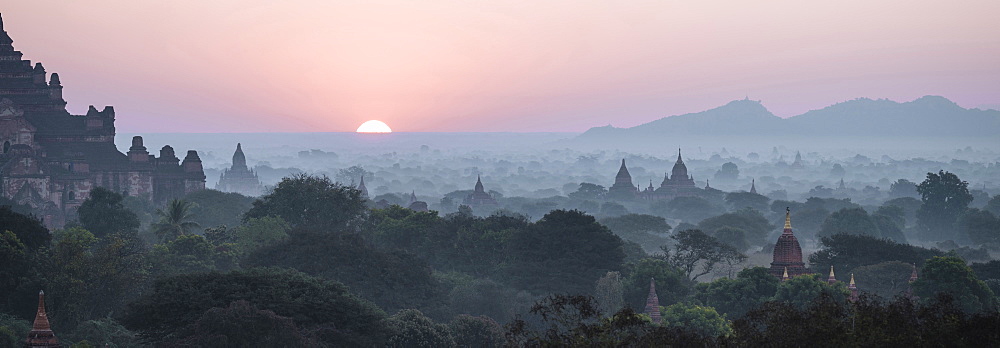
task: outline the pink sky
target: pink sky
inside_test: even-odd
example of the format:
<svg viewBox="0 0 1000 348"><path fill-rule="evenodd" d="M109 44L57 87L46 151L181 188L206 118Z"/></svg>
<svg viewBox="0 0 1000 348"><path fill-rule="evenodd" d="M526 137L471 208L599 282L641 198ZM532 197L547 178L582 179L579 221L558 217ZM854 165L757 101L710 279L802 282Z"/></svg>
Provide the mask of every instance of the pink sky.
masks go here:
<svg viewBox="0 0 1000 348"><path fill-rule="evenodd" d="M143 1L127 0L35 0L4 4L1 8L6 29L27 59L43 62L48 72L59 72L71 112L83 113L89 104L116 106L119 132L247 132L352 131L365 120L380 119L397 131L582 131L597 125L633 126L665 116L705 110L745 96L762 101L774 113L784 118L857 97L886 98L905 102L925 95L942 95L966 107L1000 103L1000 1L728 1L574 0L570 1L300 0Z"/></svg>

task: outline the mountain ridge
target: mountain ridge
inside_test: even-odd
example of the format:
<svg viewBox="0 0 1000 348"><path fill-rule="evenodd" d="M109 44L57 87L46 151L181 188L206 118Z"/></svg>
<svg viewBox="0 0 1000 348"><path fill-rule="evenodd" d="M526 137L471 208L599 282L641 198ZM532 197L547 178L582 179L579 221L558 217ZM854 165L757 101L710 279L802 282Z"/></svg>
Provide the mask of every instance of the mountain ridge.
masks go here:
<svg viewBox="0 0 1000 348"><path fill-rule="evenodd" d="M575 139L605 139L617 137L644 137L670 135L687 136L773 135L786 134L813 136L995 136L1000 133L1000 111L963 108L945 97L929 95L906 102L898 102L886 99L857 98L787 118L780 118L769 111L758 101L746 99L733 101L718 107L699 112L668 116L632 127L618 128L612 126L592 127Z"/></svg>

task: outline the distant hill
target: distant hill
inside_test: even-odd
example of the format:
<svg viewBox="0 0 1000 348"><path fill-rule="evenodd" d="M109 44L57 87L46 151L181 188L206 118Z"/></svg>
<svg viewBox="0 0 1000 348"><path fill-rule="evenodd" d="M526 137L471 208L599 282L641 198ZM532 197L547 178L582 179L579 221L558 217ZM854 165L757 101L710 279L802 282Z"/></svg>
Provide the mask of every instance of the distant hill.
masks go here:
<svg viewBox="0 0 1000 348"><path fill-rule="evenodd" d="M966 109L943 97L937 96L926 96L910 102L901 103L883 99L877 100L862 98L844 102L785 119L775 116L756 100L737 100L716 108L696 113L666 117L630 128L617 128L610 126L592 128L578 136L576 140L602 140L631 139L670 136L764 136L777 135L820 136L904 136L997 137L1000 132L1000 111L992 110Z"/></svg>

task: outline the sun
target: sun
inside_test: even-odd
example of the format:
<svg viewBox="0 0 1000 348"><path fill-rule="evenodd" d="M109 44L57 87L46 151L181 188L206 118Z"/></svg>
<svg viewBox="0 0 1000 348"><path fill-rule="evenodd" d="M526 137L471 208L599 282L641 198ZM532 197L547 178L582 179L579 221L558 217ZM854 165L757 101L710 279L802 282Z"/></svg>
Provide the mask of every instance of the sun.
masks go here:
<svg viewBox="0 0 1000 348"><path fill-rule="evenodd" d="M392 131L390 127L382 121L374 120L370 120L365 122L358 127L356 131L358 133L391 133Z"/></svg>

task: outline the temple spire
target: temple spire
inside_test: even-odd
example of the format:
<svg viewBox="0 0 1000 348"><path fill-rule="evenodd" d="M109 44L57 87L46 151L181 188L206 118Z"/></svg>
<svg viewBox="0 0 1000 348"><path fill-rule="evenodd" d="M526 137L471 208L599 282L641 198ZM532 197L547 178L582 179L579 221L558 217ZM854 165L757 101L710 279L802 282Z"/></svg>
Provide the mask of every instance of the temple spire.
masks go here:
<svg viewBox="0 0 1000 348"><path fill-rule="evenodd" d="M51 329L47 316L44 299L44 291L40 291L39 294L38 306L32 329L29 333L25 343L25 347L58 347L60 346L56 337Z"/></svg>
<svg viewBox="0 0 1000 348"><path fill-rule="evenodd" d="M645 314L650 316L654 323L661 323L661 316L659 308L659 303L655 288L655 282L654 277L650 279L649 293L647 299L645 310Z"/></svg>
<svg viewBox="0 0 1000 348"><path fill-rule="evenodd" d="M237 169L247 169L246 158L241 146L241 143L238 143L232 159L232 169L236 170Z"/></svg>
<svg viewBox="0 0 1000 348"><path fill-rule="evenodd" d="M475 192L485 192L484 189L484 187L481 181L481 176L479 175L477 175L477 182L475 186Z"/></svg>
<svg viewBox="0 0 1000 348"><path fill-rule="evenodd" d="M755 187L755 179L752 179L752 185L749 192L755 194L757 194L757 191Z"/></svg>
<svg viewBox="0 0 1000 348"><path fill-rule="evenodd" d="M788 271L787 267L784 267L784 269L782 277L782 281L784 281L790 279L788 272Z"/></svg>
<svg viewBox="0 0 1000 348"><path fill-rule="evenodd" d="M791 234L792 233L792 229L790 221L790 208L786 206L786 216L783 233L787 233Z"/></svg>
<svg viewBox="0 0 1000 348"><path fill-rule="evenodd" d="M360 182L357 188L361 192L361 196L366 198L369 196L368 191L365 185L364 180L364 176L363 174L360 178Z"/></svg>
<svg viewBox="0 0 1000 348"><path fill-rule="evenodd" d="M913 265L912 263L912 271L911 275L909 279L909 283L913 283L914 282L918 279L917 268L914 263Z"/></svg>
<svg viewBox="0 0 1000 348"><path fill-rule="evenodd" d="M828 280L828 284L832 285L832 284L836 283L837 279L836 281L834 270L834 266L832 265L831 264Z"/></svg>
<svg viewBox="0 0 1000 348"><path fill-rule="evenodd" d="M678 148L678 152L677 163L683 163L682 157L681 154L681 148Z"/></svg>
<svg viewBox="0 0 1000 348"><path fill-rule="evenodd" d="M849 299L852 303L853 302L858 300L858 290L855 283L854 275L852 272L848 288L851 293Z"/></svg>

